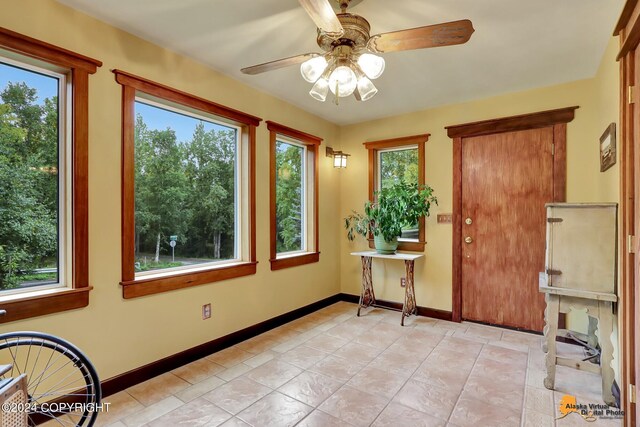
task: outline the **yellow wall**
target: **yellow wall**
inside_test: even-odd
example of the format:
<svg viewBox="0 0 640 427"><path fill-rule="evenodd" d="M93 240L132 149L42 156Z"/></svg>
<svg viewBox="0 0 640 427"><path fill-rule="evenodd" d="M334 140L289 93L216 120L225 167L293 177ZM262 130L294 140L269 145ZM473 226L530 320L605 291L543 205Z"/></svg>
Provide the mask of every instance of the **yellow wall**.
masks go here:
<svg viewBox="0 0 640 427"><path fill-rule="evenodd" d="M2 325L0 332L22 329L38 330L60 335L77 344L89 354L104 379L342 291L357 295L360 284L359 261L348 253L366 247L364 242L347 243L341 219L353 209L361 209L367 195L367 157L362 142L428 132L432 135L426 147L426 181L434 187L441 203L427 222L426 260L417 262L416 287L418 305L451 310L451 225L436 225L436 213L451 212L452 178L452 146L443 126L575 105L581 106L568 129L568 201L618 201L618 166L603 174L599 173L598 139L608 123L617 120L617 67L612 61L616 45L612 40L597 78L433 109L340 128L289 104L230 79L193 60L144 41L51 0L26 0L2 3L1 26L101 60L105 64L90 79L90 279L94 288L88 308ZM258 271L257 275L126 301L122 299L120 285L120 87L109 70L115 67L255 115L315 134L352 155L347 170L333 170L330 159L320 158L320 201L321 263L274 272L269 271L268 179L268 133L264 124L257 129L257 205ZM399 266L390 262L376 265L375 281L378 298L401 301L403 296L398 279L402 273ZM205 321L200 320L201 304L213 303L213 319Z"/></svg>
<svg viewBox="0 0 640 427"><path fill-rule="evenodd" d="M351 154L348 168L341 173L341 215L346 216L352 209L361 210L367 195L367 150L362 146L362 142L426 133L432 134L426 145L426 182L435 189L439 204L427 220L427 232L426 260L416 262L415 282L418 305L451 311L452 291L452 225L436 223L436 214L452 212L452 141L447 136L444 126L579 105L574 121L568 125L567 140L567 200L574 202L618 202L618 165L604 173L599 173L599 137L611 121L617 121L617 92L618 84L615 59L615 41L612 40L596 78L555 86L498 96L487 99L431 109L340 128L340 139L343 150ZM376 285L376 297L401 302L404 291L400 288L399 279L403 273L401 264L390 261L376 263L373 280ZM357 294L360 286L359 261L348 253L366 248L366 243L361 239L351 243L342 234L341 243L341 284L343 292Z"/></svg>
<svg viewBox="0 0 640 427"><path fill-rule="evenodd" d="M40 330L65 337L86 351L94 362L102 379L107 378L332 295L339 292L339 247L336 239L320 238L321 254L319 263L273 272L269 269L268 158L269 135L264 123L257 129L257 243L258 271L256 275L132 300L122 300L120 285L120 199L121 89L110 70L118 68L260 117L278 122L321 137L331 145L337 135L338 127L286 103L226 77L195 61L163 49L50 0L3 1L0 16L0 26L101 60L105 64L90 79L90 231L90 280L95 289L91 292L89 308L2 325L0 332L16 330ZM338 179L329 158L320 158L320 230L322 234L339 229L339 209L332 201L338 188ZM213 318L201 321L201 304L213 303Z"/></svg>

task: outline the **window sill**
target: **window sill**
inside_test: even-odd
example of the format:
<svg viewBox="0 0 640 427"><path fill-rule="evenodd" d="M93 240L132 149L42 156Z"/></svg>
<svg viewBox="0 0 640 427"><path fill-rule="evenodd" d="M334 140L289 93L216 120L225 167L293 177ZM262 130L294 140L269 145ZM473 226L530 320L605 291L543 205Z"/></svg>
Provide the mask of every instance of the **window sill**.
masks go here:
<svg viewBox="0 0 640 427"><path fill-rule="evenodd" d="M130 299L195 286L255 274L257 262L241 262L230 265L226 265L222 267L214 267L206 270L196 271L191 271L163 276L145 277L140 277L133 280L119 283L123 286L123 299Z"/></svg>
<svg viewBox="0 0 640 427"><path fill-rule="evenodd" d="M400 241L397 249L403 251L424 252L426 243L428 242L423 241L414 241L416 242ZM373 249L375 248L375 245L373 239L369 239L369 247Z"/></svg>
<svg viewBox="0 0 640 427"><path fill-rule="evenodd" d="M0 309L6 310L6 315L0 318L0 323L5 323L70 310L81 308L88 306L89 300L89 293L94 287L89 286L75 289L63 288L58 288L8 295L0 298Z"/></svg>
<svg viewBox="0 0 640 427"><path fill-rule="evenodd" d="M319 261L320 252L310 252L306 253L298 254L295 255L272 259L270 260L271 266L272 271L293 267L306 264L314 263Z"/></svg>

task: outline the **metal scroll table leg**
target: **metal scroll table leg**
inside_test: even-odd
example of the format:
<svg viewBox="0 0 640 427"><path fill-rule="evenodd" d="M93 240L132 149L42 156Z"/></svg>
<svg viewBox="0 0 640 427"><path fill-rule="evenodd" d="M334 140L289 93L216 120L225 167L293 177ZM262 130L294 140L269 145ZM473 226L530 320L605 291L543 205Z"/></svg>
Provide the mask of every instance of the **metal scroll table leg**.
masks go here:
<svg viewBox="0 0 640 427"><path fill-rule="evenodd" d="M405 298L402 311L401 326L404 326L404 318L417 313L417 306L415 297L414 286L414 260L405 260L406 275L405 278L406 285L405 290Z"/></svg>
<svg viewBox="0 0 640 427"><path fill-rule="evenodd" d="M375 297L372 282L372 275L371 271L372 257L363 256L361 257L362 265L362 287L357 314L359 317L361 308L365 308L371 306L375 304Z"/></svg>

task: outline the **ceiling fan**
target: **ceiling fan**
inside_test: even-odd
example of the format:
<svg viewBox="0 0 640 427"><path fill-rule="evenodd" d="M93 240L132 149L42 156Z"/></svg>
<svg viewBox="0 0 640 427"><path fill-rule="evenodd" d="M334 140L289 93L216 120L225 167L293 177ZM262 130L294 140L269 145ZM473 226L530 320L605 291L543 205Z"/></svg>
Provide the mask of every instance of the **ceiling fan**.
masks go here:
<svg viewBox="0 0 640 427"><path fill-rule="evenodd" d="M253 75L301 63L301 73L304 79L314 85L309 93L315 99L324 102L330 90L334 94L337 103L339 98L354 95L358 101L365 101L373 97L378 91L371 81L381 76L385 66L385 61L379 54L398 51L447 46L467 43L473 33L474 29L470 20L462 20L379 34L370 36L370 23L360 15L347 12L347 8L361 2L363 0L298 0L318 28L317 44L325 53L307 53L240 69L245 74ZM340 13L335 14L331 5L331 1L340 8Z"/></svg>

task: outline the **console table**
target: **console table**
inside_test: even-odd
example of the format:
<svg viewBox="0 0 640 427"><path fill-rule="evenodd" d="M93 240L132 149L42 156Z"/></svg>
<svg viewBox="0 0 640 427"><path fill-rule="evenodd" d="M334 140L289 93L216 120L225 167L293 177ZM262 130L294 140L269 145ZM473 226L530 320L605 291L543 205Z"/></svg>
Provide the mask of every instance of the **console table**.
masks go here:
<svg viewBox="0 0 640 427"><path fill-rule="evenodd" d="M401 325L404 326L404 318L417 313L417 307L414 289L414 261L424 256L424 254L414 254L398 253L391 255L380 254L375 251L365 251L363 252L354 252L350 255L361 257L362 267L362 286L357 315L360 316L361 309L372 306L376 306L375 296L372 281L371 267L373 258L389 259L394 260L404 260L406 272L405 279L405 297L402 310Z"/></svg>

